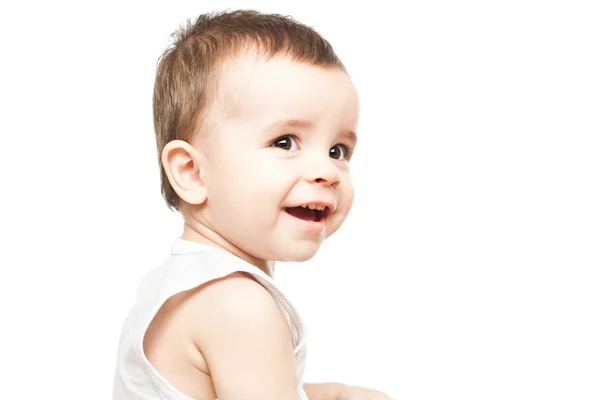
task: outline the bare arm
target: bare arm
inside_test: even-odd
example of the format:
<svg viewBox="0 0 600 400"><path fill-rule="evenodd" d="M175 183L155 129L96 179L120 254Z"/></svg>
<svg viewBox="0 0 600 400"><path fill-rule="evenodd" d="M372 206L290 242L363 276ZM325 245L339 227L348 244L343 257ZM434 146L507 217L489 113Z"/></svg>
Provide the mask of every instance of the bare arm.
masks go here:
<svg viewBox="0 0 600 400"><path fill-rule="evenodd" d="M338 383L317 383L315 384L305 383L303 387L309 399L310 400L391 400L391 398L383 393L372 389Z"/></svg>
<svg viewBox="0 0 600 400"><path fill-rule="evenodd" d="M306 393L309 400L337 400L340 393L344 385L340 383L331 383L304 383L303 388Z"/></svg>
<svg viewBox="0 0 600 400"><path fill-rule="evenodd" d="M294 353L290 330L287 322L271 295L259 283L240 273L236 273L202 286L191 296L188 311L189 330L194 342L206 360L214 386L219 400L299 400Z"/></svg>

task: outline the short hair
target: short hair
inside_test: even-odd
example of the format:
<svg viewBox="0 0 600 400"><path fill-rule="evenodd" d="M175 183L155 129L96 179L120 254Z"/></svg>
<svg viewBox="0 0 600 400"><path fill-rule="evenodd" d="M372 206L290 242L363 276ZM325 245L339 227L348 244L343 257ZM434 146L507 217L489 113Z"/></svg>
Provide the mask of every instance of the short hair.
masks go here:
<svg viewBox="0 0 600 400"><path fill-rule="evenodd" d="M289 16L262 13L255 10L215 11L200 15L193 24L189 20L171 35L173 41L159 58L153 94L153 116L161 180L161 192L170 209L180 211L180 198L170 184L161 161L162 151L168 142L179 139L191 144L204 142L204 133L209 127L207 112L217 95L219 74L224 63L246 51L253 50L268 58L282 54L294 61L322 67L337 68L347 72L344 66L333 50L331 44L312 28L301 23Z"/></svg>

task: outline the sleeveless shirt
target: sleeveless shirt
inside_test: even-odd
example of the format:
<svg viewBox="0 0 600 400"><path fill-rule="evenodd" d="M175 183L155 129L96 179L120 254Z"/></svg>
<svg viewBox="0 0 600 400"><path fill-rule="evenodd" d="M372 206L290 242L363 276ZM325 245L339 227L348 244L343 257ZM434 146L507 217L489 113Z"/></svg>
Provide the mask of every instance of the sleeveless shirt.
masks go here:
<svg viewBox="0 0 600 400"><path fill-rule="evenodd" d="M237 271L247 272L271 294L288 323L292 336L299 394L301 400L308 400L302 386L306 359L306 333L305 326L299 314L282 291L277 286L272 278L257 267L222 249L211 245L198 243L177 238L172 246L170 257L161 265L148 273L143 279L138 289L137 298L125 320L120 335L113 389L113 400L192 400L169 383L152 365L146 357L143 348L144 335L156 314L164 303L173 295L191 289L209 281L223 277Z"/></svg>

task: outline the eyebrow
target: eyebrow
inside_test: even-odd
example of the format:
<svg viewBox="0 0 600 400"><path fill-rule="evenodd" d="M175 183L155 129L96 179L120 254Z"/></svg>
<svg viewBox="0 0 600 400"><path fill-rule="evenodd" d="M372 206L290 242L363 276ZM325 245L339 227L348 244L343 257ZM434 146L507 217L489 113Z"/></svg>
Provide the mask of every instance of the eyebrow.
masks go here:
<svg viewBox="0 0 600 400"><path fill-rule="evenodd" d="M311 121L300 119L293 118L289 119L278 120L269 126L269 130L275 129L292 128L311 128L315 125ZM351 141L355 146L357 142L357 133L351 130L346 130L341 133L341 135Z"/></svg>

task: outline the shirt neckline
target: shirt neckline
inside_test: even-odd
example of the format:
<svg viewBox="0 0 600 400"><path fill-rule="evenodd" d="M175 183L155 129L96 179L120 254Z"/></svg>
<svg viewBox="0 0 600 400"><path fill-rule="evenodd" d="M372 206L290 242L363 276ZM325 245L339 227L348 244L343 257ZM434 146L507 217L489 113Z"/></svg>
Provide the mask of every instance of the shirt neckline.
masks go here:
<svg viewBox="0 0 600 400"><path fill-rule="evenodd" d="M216 246L208 244L183 239L180 237L173 242L171 249L171 255L182 255L199 254L212 251L217 252L222 255L230 256L233 261L239 263L245 267L244 270L257 274L267 280L273 282L274 278L270 276L254 265L240 258L234 254L226 250Z"/></svg>

